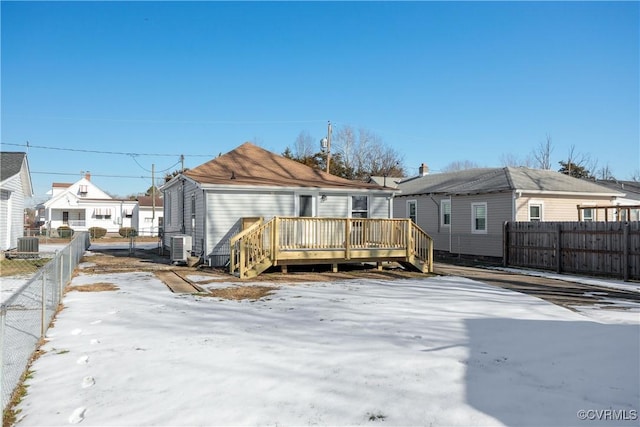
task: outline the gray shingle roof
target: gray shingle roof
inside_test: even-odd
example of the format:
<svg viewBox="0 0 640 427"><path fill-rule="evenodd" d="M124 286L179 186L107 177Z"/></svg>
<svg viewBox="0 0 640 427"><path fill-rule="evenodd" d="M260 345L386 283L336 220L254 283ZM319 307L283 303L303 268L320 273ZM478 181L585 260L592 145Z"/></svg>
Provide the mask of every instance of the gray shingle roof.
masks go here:
<svg viewBox="0 0 640 427"><path fill-rule="evenodd" d="M307 166L303 164L276 154L247 142L233 150L184 173L188 177L203 184L240 185L263 186L333 188L362 189L383 190L381 186L341 178Z"/></svg>
<svg viewBox="0 0 640 427"><path fill-rule="evenodd" d="M597 183L602 186L606 187L612 190L624 193L626 194L625 198L640 201L640 182L632 181L608 180L598 180Z"/></svg>
<svg viewBox="0 0 640 427"><path fill-rule="evenodd" d="M538 169L504 167L506 168L482 168L465 170L454 172L429 175L412 178L401 182L397 188L402 191L402 195L419 194L478 194L511 191L519 191L565 193L608 194L614 196L622 196L621 192L615 191L592 182L571 177L555 171Z"/></svg>
<svg viewBox="0 0 640 427"><path fill-rule="evenodd" d="M26 158L26 153L22 152L0 152L0 181L3 181L19 173L22 167L25 156Z"/></svg>

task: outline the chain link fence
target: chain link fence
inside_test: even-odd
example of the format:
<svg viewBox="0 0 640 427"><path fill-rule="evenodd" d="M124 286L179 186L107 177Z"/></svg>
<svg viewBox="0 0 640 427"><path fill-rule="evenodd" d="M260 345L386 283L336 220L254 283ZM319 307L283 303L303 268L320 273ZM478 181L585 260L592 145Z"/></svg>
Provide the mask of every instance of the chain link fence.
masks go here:
<svg viewBox="0 0 640 427"><path fill-rule="evenodd" d="M74 270L90 244L88 232L78 232L68 245L53 254L38 253L25 254L2 260L0 273L3 284L2 302L0 306L0 393L3 411L11 399L12 394L28 364L41 338L43 338L62 298L64 287L70 282ZM14 288L14 293L4 292L8 289Z"/></svg>

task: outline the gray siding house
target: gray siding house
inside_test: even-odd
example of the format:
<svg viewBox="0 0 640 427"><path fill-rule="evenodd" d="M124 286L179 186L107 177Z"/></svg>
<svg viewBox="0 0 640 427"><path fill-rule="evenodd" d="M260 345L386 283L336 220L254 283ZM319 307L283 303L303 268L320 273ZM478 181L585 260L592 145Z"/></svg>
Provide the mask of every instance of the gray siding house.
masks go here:
<svg viewBox="0 0 640 427"><path fill-rule="evenodd" d="M502 244L503 224L507 221L579 221L577 206L586 207L584 220L601 221L596 209L589 210L588 206L614 205L617 198L622 197L623 193L603 187L592 182L578 179L550 170L505 167L501 168L483 168L420 176L403 181L397 186L401 193L395 196L393 205L394 217L409 217L434 239L434 250L455 254L494 257L502 257Z"/></svg>
<svg viewBox="0 0 640 427"><path fill-rule="evenodd" d="M292 217L347 217L391 218L394 190L377 185L344 179L312 168L273 153L247 142L233 150L210 161L175 176L162 187L164 204L164 219L163 246L170 247L171 236L182 235L191 236L192 244L191 252L209 265L216 267L224 266L229 260L230 255L229 240L243 229L243 224L253 218L262 218L267 221L275 216Z"/></svg>
<svg viewBox="0 0 640 427"><path fill-rule="evenodd" d="M24 219L25 199L33 196L33 192L26 152L0 152L0 250L12 249L17 247L17 241L18 237L22 237L24 233Z"/></svg>

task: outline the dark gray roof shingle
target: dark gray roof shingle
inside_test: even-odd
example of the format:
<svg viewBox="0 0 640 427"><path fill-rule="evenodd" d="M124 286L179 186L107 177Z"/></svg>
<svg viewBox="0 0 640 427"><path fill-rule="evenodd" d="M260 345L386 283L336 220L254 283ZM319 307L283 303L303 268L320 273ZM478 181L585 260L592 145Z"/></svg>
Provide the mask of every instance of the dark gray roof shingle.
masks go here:
<svg viewBox="0 0 640 427"><path fill-rule="evenodd" d="M0 152L0 181L3 181L19 173L22 167L24 160L27 154L23 152Z"/></svg>
<svg viewBox="0 0 640 427"><path fill-rule="evenodd" d="M406 180L400 183L398 188L402 191L402 195L419 194L477 194L510 191L519 191L565 193L607 194L621 196L622 192L614 191L592 182L571 177L555 171L538 169L505 167L503 168L482 168L422 176Z"/></svg>

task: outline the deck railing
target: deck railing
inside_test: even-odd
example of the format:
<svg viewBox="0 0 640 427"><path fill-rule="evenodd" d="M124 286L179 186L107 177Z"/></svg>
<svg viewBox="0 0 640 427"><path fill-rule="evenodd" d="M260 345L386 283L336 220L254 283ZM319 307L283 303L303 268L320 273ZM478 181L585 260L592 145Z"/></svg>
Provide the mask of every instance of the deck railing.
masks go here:
<svg viewBox="0 0 640 427"><path fill-rule="evenodd" d="M387 259L401 259L415 264L416 259L427 266L422 271L432 271L432 239L409 219L286 217L275 217L265 224L261 222L254 224L232 238L230 242L230 272L237 272L241 278L249 277L251 271L255 275L272 265L285 265L289 263L334 263L349 261Z"/></svg>

